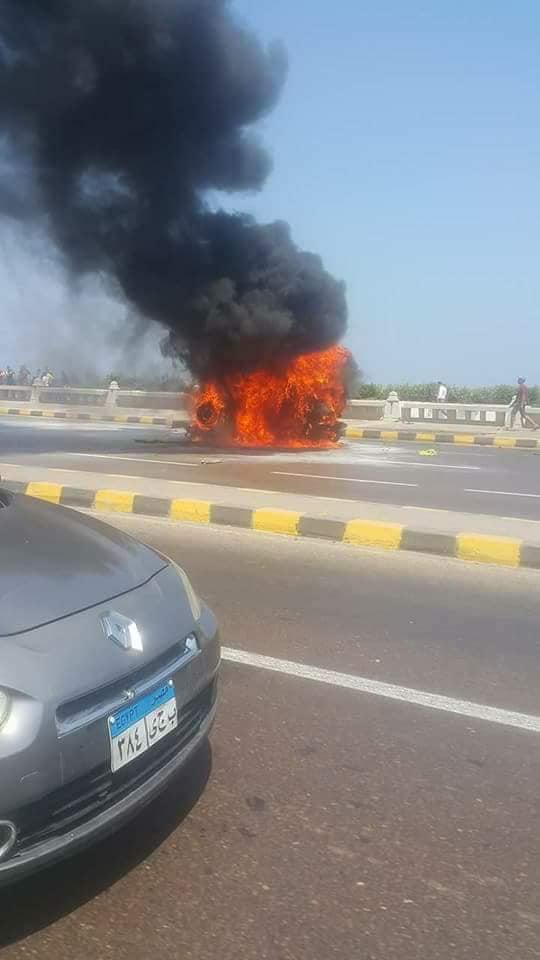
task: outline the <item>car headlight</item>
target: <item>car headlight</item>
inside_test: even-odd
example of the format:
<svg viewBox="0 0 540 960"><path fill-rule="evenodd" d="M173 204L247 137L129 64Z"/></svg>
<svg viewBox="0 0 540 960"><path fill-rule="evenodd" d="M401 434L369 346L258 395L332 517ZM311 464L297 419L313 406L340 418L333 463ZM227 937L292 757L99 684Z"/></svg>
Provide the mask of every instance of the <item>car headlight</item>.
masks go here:
<svg viewBox="0 0 540 960"><path fill-rule="evenodd" d="M10 708L10 698L8 694L4 691L0 689L0 732L8 717Z"/></svg>
<svg viewBox="0 0 540 960"><path fill-rule="evenodd" d="M194 620L197 621L201 618L201 607L199 599L188 577L182 568L173 561L170 561L171 565L174 569L182 582L190 607Z"/></svg>

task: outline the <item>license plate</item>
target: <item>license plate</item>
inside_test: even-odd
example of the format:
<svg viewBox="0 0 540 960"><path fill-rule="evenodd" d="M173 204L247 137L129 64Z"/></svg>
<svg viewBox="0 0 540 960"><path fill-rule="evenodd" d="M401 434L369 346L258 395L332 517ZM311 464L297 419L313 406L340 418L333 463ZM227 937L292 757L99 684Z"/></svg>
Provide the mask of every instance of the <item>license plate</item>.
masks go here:
<svg viewBox="0 0 540 960"><path fill-rule="evenodd" d="M111 768L114 773L136 759L178 727L178 715L173 681L169 680L152 692L122 708L107 720L111 751Z"/></svg>

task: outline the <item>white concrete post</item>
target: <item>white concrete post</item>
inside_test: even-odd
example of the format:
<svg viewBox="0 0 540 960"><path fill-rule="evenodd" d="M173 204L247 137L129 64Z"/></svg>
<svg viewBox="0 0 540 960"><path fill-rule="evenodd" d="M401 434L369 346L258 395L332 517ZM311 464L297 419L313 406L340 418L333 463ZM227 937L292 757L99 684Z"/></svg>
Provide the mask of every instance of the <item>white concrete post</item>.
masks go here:
<svg viewBox="0 0 540 960"><path fill-rule="evenodd" d="M107 396L106 395L105 407L108 411L113 412L117 405L117 397L119 389L119 385L116 380L112 380L109 385Z"/></svg>
<svg viewBox="0 0 540 960"><path fill-rule="evenodd" d="M34 404L39 404L40 396L40 385L38 382L34 381L31 386L30 402Z"/></svg>
<svg viewBox="0 0 540 960"><path fill-rule="evenodd" d="M385 403L384 409L383 420L388 421L401 421L402 415L402 406L396 391L391 391Z"/></svg>

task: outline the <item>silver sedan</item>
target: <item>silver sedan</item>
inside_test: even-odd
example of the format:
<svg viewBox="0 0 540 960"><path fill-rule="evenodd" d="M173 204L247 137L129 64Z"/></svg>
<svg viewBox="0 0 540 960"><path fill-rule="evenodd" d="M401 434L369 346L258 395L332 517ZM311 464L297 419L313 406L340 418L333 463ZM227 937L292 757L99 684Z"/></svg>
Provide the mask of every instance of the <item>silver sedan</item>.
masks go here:
<svg viewBox="0 0 540 960"><path fill-rule="evenodd" d="M0 886L71 854L119 827L160 793L206 737L214 721L220 653L217 624L211 611L198 599L184 571L167 558L105 524L76 512L0 490Z"/></svg>

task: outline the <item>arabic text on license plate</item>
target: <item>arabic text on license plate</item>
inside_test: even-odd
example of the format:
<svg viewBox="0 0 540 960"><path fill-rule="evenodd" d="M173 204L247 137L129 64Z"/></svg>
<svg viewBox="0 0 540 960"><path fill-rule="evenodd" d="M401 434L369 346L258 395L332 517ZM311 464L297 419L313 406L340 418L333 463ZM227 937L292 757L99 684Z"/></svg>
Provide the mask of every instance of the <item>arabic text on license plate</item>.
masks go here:
<svg viewBox="0 0 540 960"><path fill-rule="evenodd" d="M173 681L169 680L152 692L122 708L113 716L108 718L108 728L111 750L111 768L114 773L141 755L178 726L178 715Z"/></svg>

